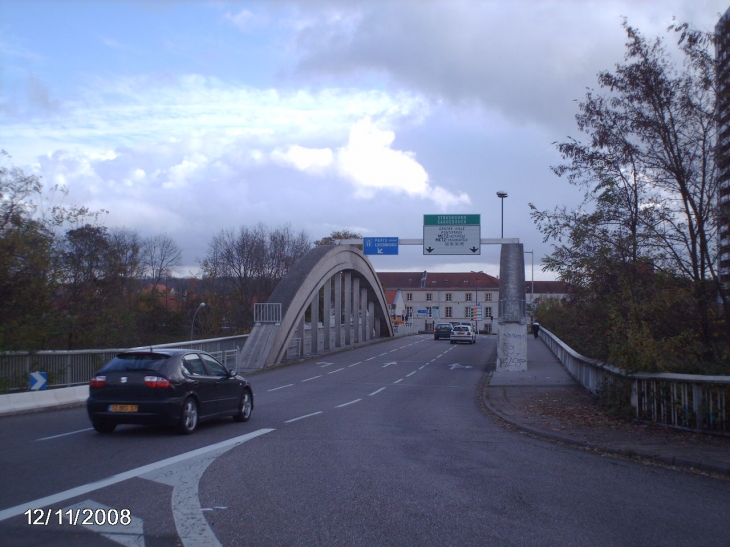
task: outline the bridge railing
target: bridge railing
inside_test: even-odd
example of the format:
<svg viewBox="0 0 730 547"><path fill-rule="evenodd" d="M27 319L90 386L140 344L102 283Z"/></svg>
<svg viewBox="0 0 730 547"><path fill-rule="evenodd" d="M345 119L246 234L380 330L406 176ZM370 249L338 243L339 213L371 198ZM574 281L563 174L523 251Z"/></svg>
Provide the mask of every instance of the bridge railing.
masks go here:
<svg viewBox="0 0 730 547"><path fill-rule="evenodd" d="M281 303L254 303L254 323L281 323L282 319L282 307Z"/></svg>
<svg viewBox="0 0 730 547"><path fill-rule="evenodd" d="M611 382L627 383L631 390L631 405L638 420L681 429L688 429L725 435L730 435L730 376L713 376L661 373L646 373L626 374L616 367L583 356L574 351L552 333L543 327L538 334L577 381L596 395Z"/></svg>
<svg viewBox="0 0 730 547"><path fill-rule="evenodd" d="M47 387L67 387L86 384L95 372L118 354L131 348L111 348L109 349L100 349L65 351L9 352L0 353L0 393L25 391L29 389L30 373L38 371L47 373ZM248 335L147 346L143 348L190 348L199 349L210 353L225 365L231 367L235 366L237 356Z"/></svg>

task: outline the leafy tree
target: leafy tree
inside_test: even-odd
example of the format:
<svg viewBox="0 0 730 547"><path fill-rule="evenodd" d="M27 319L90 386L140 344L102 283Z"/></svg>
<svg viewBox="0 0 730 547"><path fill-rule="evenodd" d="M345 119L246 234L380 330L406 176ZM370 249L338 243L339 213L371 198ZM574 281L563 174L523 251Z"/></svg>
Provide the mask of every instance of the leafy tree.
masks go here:
<svg viewBox="0 0 730 547"><path fill-rule="evenodd" d="M9 164L9 155L4 151L0 152L0 231L0 350L34 349L43 347L56 328L52 300L56 282L54 274L54 235L47 225L33 218L37 208L35 200L40 197L42 185L38 176L29 175Z"/></svg>
<svg viewBox="0 0 730 547"><path fill-rule="evenodd" d="M329 236L326 236L321 239L314 242L314 246L329 245L335 244L337 240L358 239L362 239L363 237L360 233L354 232L347 229L333 231ZM361 245L356 246L362 250L363 246Z"/></svg>
<svg viewBox="0 0 730 547"><path fill-rule="evenodd" d="M555 241L552 254L545 259L546 267L579 289L576 297L586 313L596 301L603 310L594 318L605 333L603 346L616 364L632 368L673 368L655 355L671 353L646 349L673 347L680 353L668 361L686 360L703 369L723 356L730 343L730 301L716 269L718 220L715 207L718 190L714 150L717 128L715 109L715 64L712 54L713 36L682 25L670 28L679 32L678 51L685 63L677 67L661 38L649 41L624 20L627 38L625 61L597 75L601 93L589 90L576 117L578 127L588 138L583 142L572 138L556 145L566 163L553 168L554 172L584 190L584 202L574 211L561 206L553 211L541 211L531 204L533 218L546 240ZM671 304L682 306L681 329L666 327L665 316L656 315ZM718 313L716 302L718 294L722 303Z"/></svg>

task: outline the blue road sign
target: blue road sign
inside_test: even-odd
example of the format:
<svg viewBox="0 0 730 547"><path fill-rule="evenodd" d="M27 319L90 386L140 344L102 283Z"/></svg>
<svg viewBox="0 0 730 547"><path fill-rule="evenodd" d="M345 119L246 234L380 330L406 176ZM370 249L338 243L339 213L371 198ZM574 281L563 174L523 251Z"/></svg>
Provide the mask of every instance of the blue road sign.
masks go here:
<svg viewBox="0 0 730 547"><path fill-rule="evenodd" d="M46 389L47 385L47 372L40 372L36 371L31 373L30 378L30 390L42 390Z"/></svg>
<svg viewBox="0 0 730 547"><path fill-rule="evenodd" d="M364 254L369 255L398 255L399 237L365 237L363 240L363 244Z"/></svg>

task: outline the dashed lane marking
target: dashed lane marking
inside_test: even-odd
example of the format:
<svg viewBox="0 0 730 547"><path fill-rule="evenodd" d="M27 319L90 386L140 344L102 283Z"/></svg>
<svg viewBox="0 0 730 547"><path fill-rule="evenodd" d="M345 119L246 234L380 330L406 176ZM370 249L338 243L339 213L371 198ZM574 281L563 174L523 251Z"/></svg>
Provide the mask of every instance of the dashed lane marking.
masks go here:
<svg viewBox="0 0 730 547"><path fill-rule="evenodd" d="M334 408L341 408L358 402L362 400L361 398L339 405L338 405Z"/></svg>
<svg viewBox="0 0 730 547"><path fill-rule="evenodd" d="M303 419L317 415L323 413L323 411L320 411L305 415L295 418L286 421L283 423L290 423Z"/></svg>
<svg viewBox="0 0 730 547"><path fill-rule="evenodd" d="M301 383L305 382L318 378L322 377L322 375L318 375L319 376L312 377L301 381L303 382Z"/></svg>

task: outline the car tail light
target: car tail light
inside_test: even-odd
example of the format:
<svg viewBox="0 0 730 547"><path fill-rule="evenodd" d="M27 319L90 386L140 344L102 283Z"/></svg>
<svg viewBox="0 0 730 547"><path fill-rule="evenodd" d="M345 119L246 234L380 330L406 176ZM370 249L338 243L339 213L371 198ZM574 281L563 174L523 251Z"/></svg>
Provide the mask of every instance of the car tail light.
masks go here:
<svg viewBox="0 0 730 547"><path fill-rule="evenodd" d="M106 380L106 376L100 375L96 375L90 380L89 385L91 387L100 387L104 386Z"/></svg>
<svg viewBox="0 0 730 547"><path fill-rule="evenodd" d="M166 378L157 376L145 376L144 379L146 387L157 388L166 388L171 386L170 382Z"/></svg>

